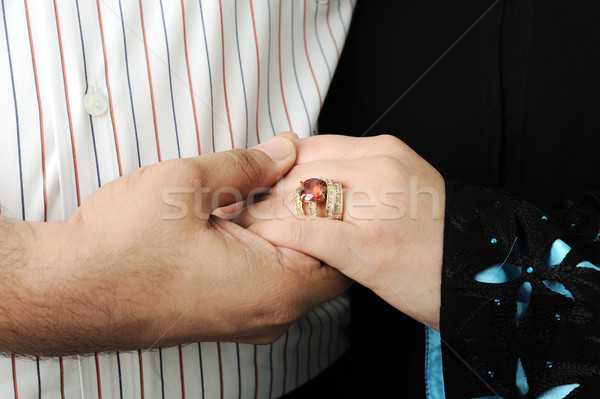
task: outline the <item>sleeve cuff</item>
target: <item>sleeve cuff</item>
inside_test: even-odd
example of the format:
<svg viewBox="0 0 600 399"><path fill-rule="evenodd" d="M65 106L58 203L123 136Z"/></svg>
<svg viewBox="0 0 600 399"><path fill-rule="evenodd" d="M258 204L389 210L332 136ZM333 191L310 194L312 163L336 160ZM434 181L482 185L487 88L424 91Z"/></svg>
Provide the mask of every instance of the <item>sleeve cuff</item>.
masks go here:
<svg viewBox="0 0 600 399"><path fill-rule="evenodd" d="M540 397L551 398L578 397L579 392L594 392L600 372L600 355L591 361L580 349L587 337L600 335L600 327L593 315L599 313L600 272L598 252L599 230L598 196L587 196L578 203L559 211L542 210L505 192L481 188L446 180L446 210L441 295L440 324L441 337L434 331L428 331L426 369L428 398ZM585 368L598 371L598 376L584 375ZM579 317L582 312L589 316L585 323Z"/></svg>

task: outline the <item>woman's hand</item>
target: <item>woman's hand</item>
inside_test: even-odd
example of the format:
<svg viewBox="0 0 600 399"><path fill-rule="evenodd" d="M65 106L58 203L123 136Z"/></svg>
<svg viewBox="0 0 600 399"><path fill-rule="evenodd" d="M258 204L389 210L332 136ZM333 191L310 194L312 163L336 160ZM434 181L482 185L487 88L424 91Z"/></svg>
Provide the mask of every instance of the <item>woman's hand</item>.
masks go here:
<svg viewBox="0 0 600 399"><path fill-rule="evenodd" d="M296 165L283 180L276 185L271 193L248 205L234 221L262 236L275 245L289 248L309 254L336 268L352 279L369 288L393 306L417 320L437 329L439 324L440 290L445 204L444 180L436 170L401 141L391 136L361 138L327 135L295 141L298 154ZM314 177L330 178L343 184L345 204L342 221L296 215L293 200L294 193L301 180ZM325 216L324 204L320 206L319 215Z"/></svg>

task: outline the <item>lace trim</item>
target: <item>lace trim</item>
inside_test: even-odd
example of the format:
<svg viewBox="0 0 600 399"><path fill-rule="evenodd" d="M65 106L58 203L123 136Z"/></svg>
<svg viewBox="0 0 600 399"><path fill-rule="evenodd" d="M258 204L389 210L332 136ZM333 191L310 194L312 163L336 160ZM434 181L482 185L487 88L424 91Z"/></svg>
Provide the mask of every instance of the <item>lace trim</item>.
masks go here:
<svg viewBox="0 0 600 399"><path fill-rule="evenodd" d="M555 211L545 211L505 193L447 182L447 207L442 294L441 325L442 337L449 346L443 349L446 394L448 398L482 397L494 394L504 397L539 397L551 389L570 386L569 397L583 397L593 390L598 394L600 369L600 267L600 202L597 194L587 194L580 202Z"/></svg>

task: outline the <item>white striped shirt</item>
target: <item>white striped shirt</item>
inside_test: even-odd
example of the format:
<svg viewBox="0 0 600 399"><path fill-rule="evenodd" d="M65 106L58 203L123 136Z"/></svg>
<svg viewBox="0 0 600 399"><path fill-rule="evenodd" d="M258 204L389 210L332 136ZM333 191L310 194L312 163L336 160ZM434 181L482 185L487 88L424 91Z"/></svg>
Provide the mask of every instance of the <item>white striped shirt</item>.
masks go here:
<svg viewBox="0 0 600 399"><path fill-rule="evenodd" d="M34 221L64 220L72 215L84 199L101 186L136 168L163 160L256 145L281 131L292 130L302 137L316 133L318 115L344 42L354 5L351 0L1 0L0 59L0 209L5 216ZM180 397L237 398L275 398L309 380L343 354L349 343L344 331L349 315L348 298L341 296L319 306L297 322L275 344L259 346L229 343L202 343L162 349L51 359L34 359L11 356L0 359L0 398L176 398ZM107 112L92 117L94 106L84 106L83 98L87 92L107 101Z"/></svg>

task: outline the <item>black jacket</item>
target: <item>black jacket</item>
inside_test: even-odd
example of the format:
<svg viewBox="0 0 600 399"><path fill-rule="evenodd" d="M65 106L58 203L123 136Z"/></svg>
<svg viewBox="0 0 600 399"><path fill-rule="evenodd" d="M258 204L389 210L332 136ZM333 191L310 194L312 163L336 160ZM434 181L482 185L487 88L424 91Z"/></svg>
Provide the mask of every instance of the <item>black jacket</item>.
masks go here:
<svg viewBox="0 0 600 399"><path fill-rule="evenodd" d="M447 181L448 195L442 293L442 336L474 370L468 369L447 347L443 350L446 397L463 398L491 395L488 385L504 397L520 397L514 381L518 358L522 358L529 384L528 397L534 397L554 386L576 380L582 384L569 397L600 397L600 277L589 270L582 274L575 266L581 257L599 265L597 233L600 228L598 200L592 195L577 203L584 193L600 188L600 3L592 1L476 0L453 2L435 0L405 1L359 0L346 43L319 121L320 132L355 136L392 134L403 140L440 171ZM352 388L343 395L358 397L423 397L423 328L363 289L353 288L353 349L347 383ZM537 265L555 239L562 238L574 248L570 257L552 272L573 292L576 302L544 288L547 271L524 272L529 264ZM473 276L487 266L504 261L516 237L520 238L508 260L523 269L521 278L491 289L474 282ZM517 290L528 279L533 286L530 307L535 310L517 327L514 322ZM494 300L500 298L506 306L499 314ZM503 238L495 247L486 246L493 237ZM559 309L565 315L558 324L554 317ZM506 191L481 190L482 186ZM456 253L462 255L457 266Z"/></svg>

